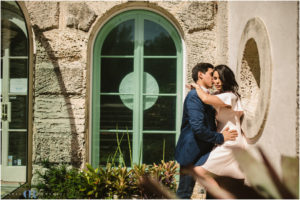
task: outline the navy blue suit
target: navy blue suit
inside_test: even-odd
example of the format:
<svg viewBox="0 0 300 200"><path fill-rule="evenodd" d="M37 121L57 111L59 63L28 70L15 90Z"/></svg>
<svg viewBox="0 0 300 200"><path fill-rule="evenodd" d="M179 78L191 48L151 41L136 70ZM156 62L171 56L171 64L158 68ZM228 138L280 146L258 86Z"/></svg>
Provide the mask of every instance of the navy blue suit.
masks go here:
<svg viewBox="0 0 300 200"><path fill-rule="evenodd" d="M178 141L176 147L175 154L175 158L182 168L190 164L197 166L203 165L206 161L213 147L217 144L222 144L224 141L224 136L220 133L216 132L215 111L213 107L209 105L203 103L197 94L196 90L191 90L188 94L185 100L184 104L182 122L181 129L181 133ZM189 178L181 176L179 186L177 193L178 196L182 198L190 198L194 184L195 184L194 180L189 176ZM182 196L179 192L183 192L187 196ZM188 191L182 191L184 190L190 190ZM192 183L192 188L190 187Z"/></svg>

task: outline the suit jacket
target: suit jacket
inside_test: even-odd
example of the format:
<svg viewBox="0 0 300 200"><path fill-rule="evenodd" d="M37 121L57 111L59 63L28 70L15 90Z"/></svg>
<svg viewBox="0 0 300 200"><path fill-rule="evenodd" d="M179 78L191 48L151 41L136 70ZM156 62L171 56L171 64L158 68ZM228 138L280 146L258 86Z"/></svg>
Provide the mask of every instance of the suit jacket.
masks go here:
<svg viewBox="0 0 300 200"><path fill-rule="evenodd" d="M216 132L215 113L216 112L212 106L203 103L196 93L196 90L192 89L188 94L184 102L184 106L180 136L177 143L175 153L175 158L181 166L185 166L191 164L198 165L196 166L203 165L206 161L210 152L215 145L216 144L222 144L224 141L224 136L220 133Z"/></svg>

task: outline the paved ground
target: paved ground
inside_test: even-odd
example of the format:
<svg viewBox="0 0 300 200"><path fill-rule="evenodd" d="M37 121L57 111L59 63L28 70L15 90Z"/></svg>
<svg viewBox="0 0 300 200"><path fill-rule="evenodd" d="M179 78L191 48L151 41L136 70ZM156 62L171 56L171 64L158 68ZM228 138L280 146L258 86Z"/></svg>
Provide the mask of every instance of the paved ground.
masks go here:
<svg viewBox="0 0 300 200"><path fill-rule="evenodd" d="M19 187L20 187L20 183L18 182L13 182L1 181L1 198L2 198L6 195L10 193Z"/></svg>
<svg viewBox="0 0 300 200"><path fill-rule="evenodd" d="M196 182L194 189L193 194L191 198L194 199L205 199L206 197L206 192L204 188L200 184Z"/></svg>

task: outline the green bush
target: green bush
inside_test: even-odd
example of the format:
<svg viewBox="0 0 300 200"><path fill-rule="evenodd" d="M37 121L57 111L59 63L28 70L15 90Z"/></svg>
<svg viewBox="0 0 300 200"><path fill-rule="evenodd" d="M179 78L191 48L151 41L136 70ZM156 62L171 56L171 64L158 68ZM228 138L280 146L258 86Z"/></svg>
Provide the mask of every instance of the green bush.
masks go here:
<svg viewBox="0 0 300 200"><path fill-rule="evenodd" d="M80 189L83 193L85 198L115 198L115 197L123 199L125 198L129 198L138 192L138 188L136 182L132 178L132 170L129 170L125 167L113 167L109 162L104 170L104 168L98 168L94 169L88 163L87 166L88 170L84 171L84 184L82 184Z"/></svg>
<svg viewBox="0 0 300 200"><path fill-rule="evenodd" d="M82 197L80 190L80 185L84 184L84 175L75 168L67 169L66 165L58 166L52 165L46 161L42 165L46 169L44 173L38 171L36 172L39 178L40 182L33 187L39 191L38 196L49 199L49 198L70 199L78 198Z"/></svg>
<svg viewBox="0 0 300 200"><path fill-rule="evenodd" d="M145 176L150 176L174 192L176 188L176 183L175 176L178 165L173 161L167 162L162 161L160 164L146 165L145 164L139 165L134 165L132 169L122 166L114 167L109 162L105 168L100 167L95 169L89 164L86 165L87 169L83 171L73 168L69 169L65 166L56 166L46 162L44 163L45 173L37 172L40 182L34 186L38 191L38 198L53 198L62 199L93 198L91 199L100 198L102 199L107 198L111 199L114 198L123 199L134 198L159 198L159 196L146 191L140 185L139 181Z"/></svg>

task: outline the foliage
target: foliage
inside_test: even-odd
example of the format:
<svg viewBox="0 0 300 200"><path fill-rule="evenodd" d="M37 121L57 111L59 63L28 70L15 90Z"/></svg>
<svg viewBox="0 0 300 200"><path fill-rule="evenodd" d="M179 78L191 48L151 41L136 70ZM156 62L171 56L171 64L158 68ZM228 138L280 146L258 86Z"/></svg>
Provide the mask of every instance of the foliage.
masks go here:
<svg viewBox="0 0 300 200"><path fill-rule="evenodd" d="M232 151L235 158L238 162L242 171L244 172L247 181L249 185L245 185L243 181L227 177L216 176L215 179L219 184L220 187L212 184L202 177L195 177L206 189L210 194L212 196L217 199L221 199L225 198L230 199L236 198L243 199L261 199L265 198L270 199L299 199L299 158L295 157L281 156L282 177L280 178L261 149L258 148L260 154L262 158L262 162L255 159L247 150L238 147L234 147ZM159 187L159 183L149 180L145 180L144 187L151 188L152 192L158 194L162 195L166 198L173 198L168 193L167 195L168 189L161 190Z"/></svg>
<svg viewBox="0 0 300 200"><path fill-rule="evenodd" d="M160 164L146 165L145 164L139 165L134 165L132 169L123 166L113 167L111 163L108 163L104 169L100 167L95 169L90 165L88 163L85 170L81 171L73 168L69 169L64 165L58 166L52 165L47 162L43 165L46 169L44 173L37 171L40 181L35 187L38 191L38 197L41 198L73 199L80 198L89 198L93 199L100 198L102 199L107 198L111 199L115 198L122 199L126 199L135 197L142 198L153 198L160 197L153 193L145 191L140 182L145 176L149 176L156 180L161 184L165 186L170 190L175 191L176 187L176 183L175 176L178 165L173 161L167 162L162 161Z"/></svg>
<svg viewBox="0 0 300 200"><path fill-rule="evenodd" d="M177 166L175 162L176 161L172 161L166 162L162 161L161 164L157 165L154 163L152 168L150 168L150 173L157 181L161 183L165 186L169 188L170 190L175 192L176 190L175 178L174 174L176 174Z"/></svg>
<svg viewBox="0 0 300 200"><path fill-rule="evenodd" d="M72 199L76 198L81 197L80 186L83 182L83 177L81 173L75 168L68 169L65 165L58 166L52 165L49 162L45 161L43 162L43 166L47 170L43 173L39 171L36 172L38 176L41 181L37 185L33 186L39 191L38 195L40 195L44 198L57 198Z"/></svg>
<svg viewBox="0 0 300 200"><path fill-rule="evenodd" d="M244 149L240 148L233 148L232 150L234 155L246 177L251 187L259 194L263 197L266 198L292 199L297 198L299 199L299 158L295 157L281 156L281 162L282 178L277 174L274 168L271 164L269 160L263 152L261 148L257 148L262 158L262 162L257 161L249 152Z"/></svg>
<svg viewBox="0 0 300 200"><path fill-rule="evenodd" d="M94 169L91 165L87 164L87 169L84 173L84 183L81 187L80 191L84 192L84 197L89 198L113 198L115 197L123 199L125 198L129 198L138 192L138 188L135 182L132 178L132 170L129 170L125 167L113 167L110 163L104 168L98 168Z"/></svg>

